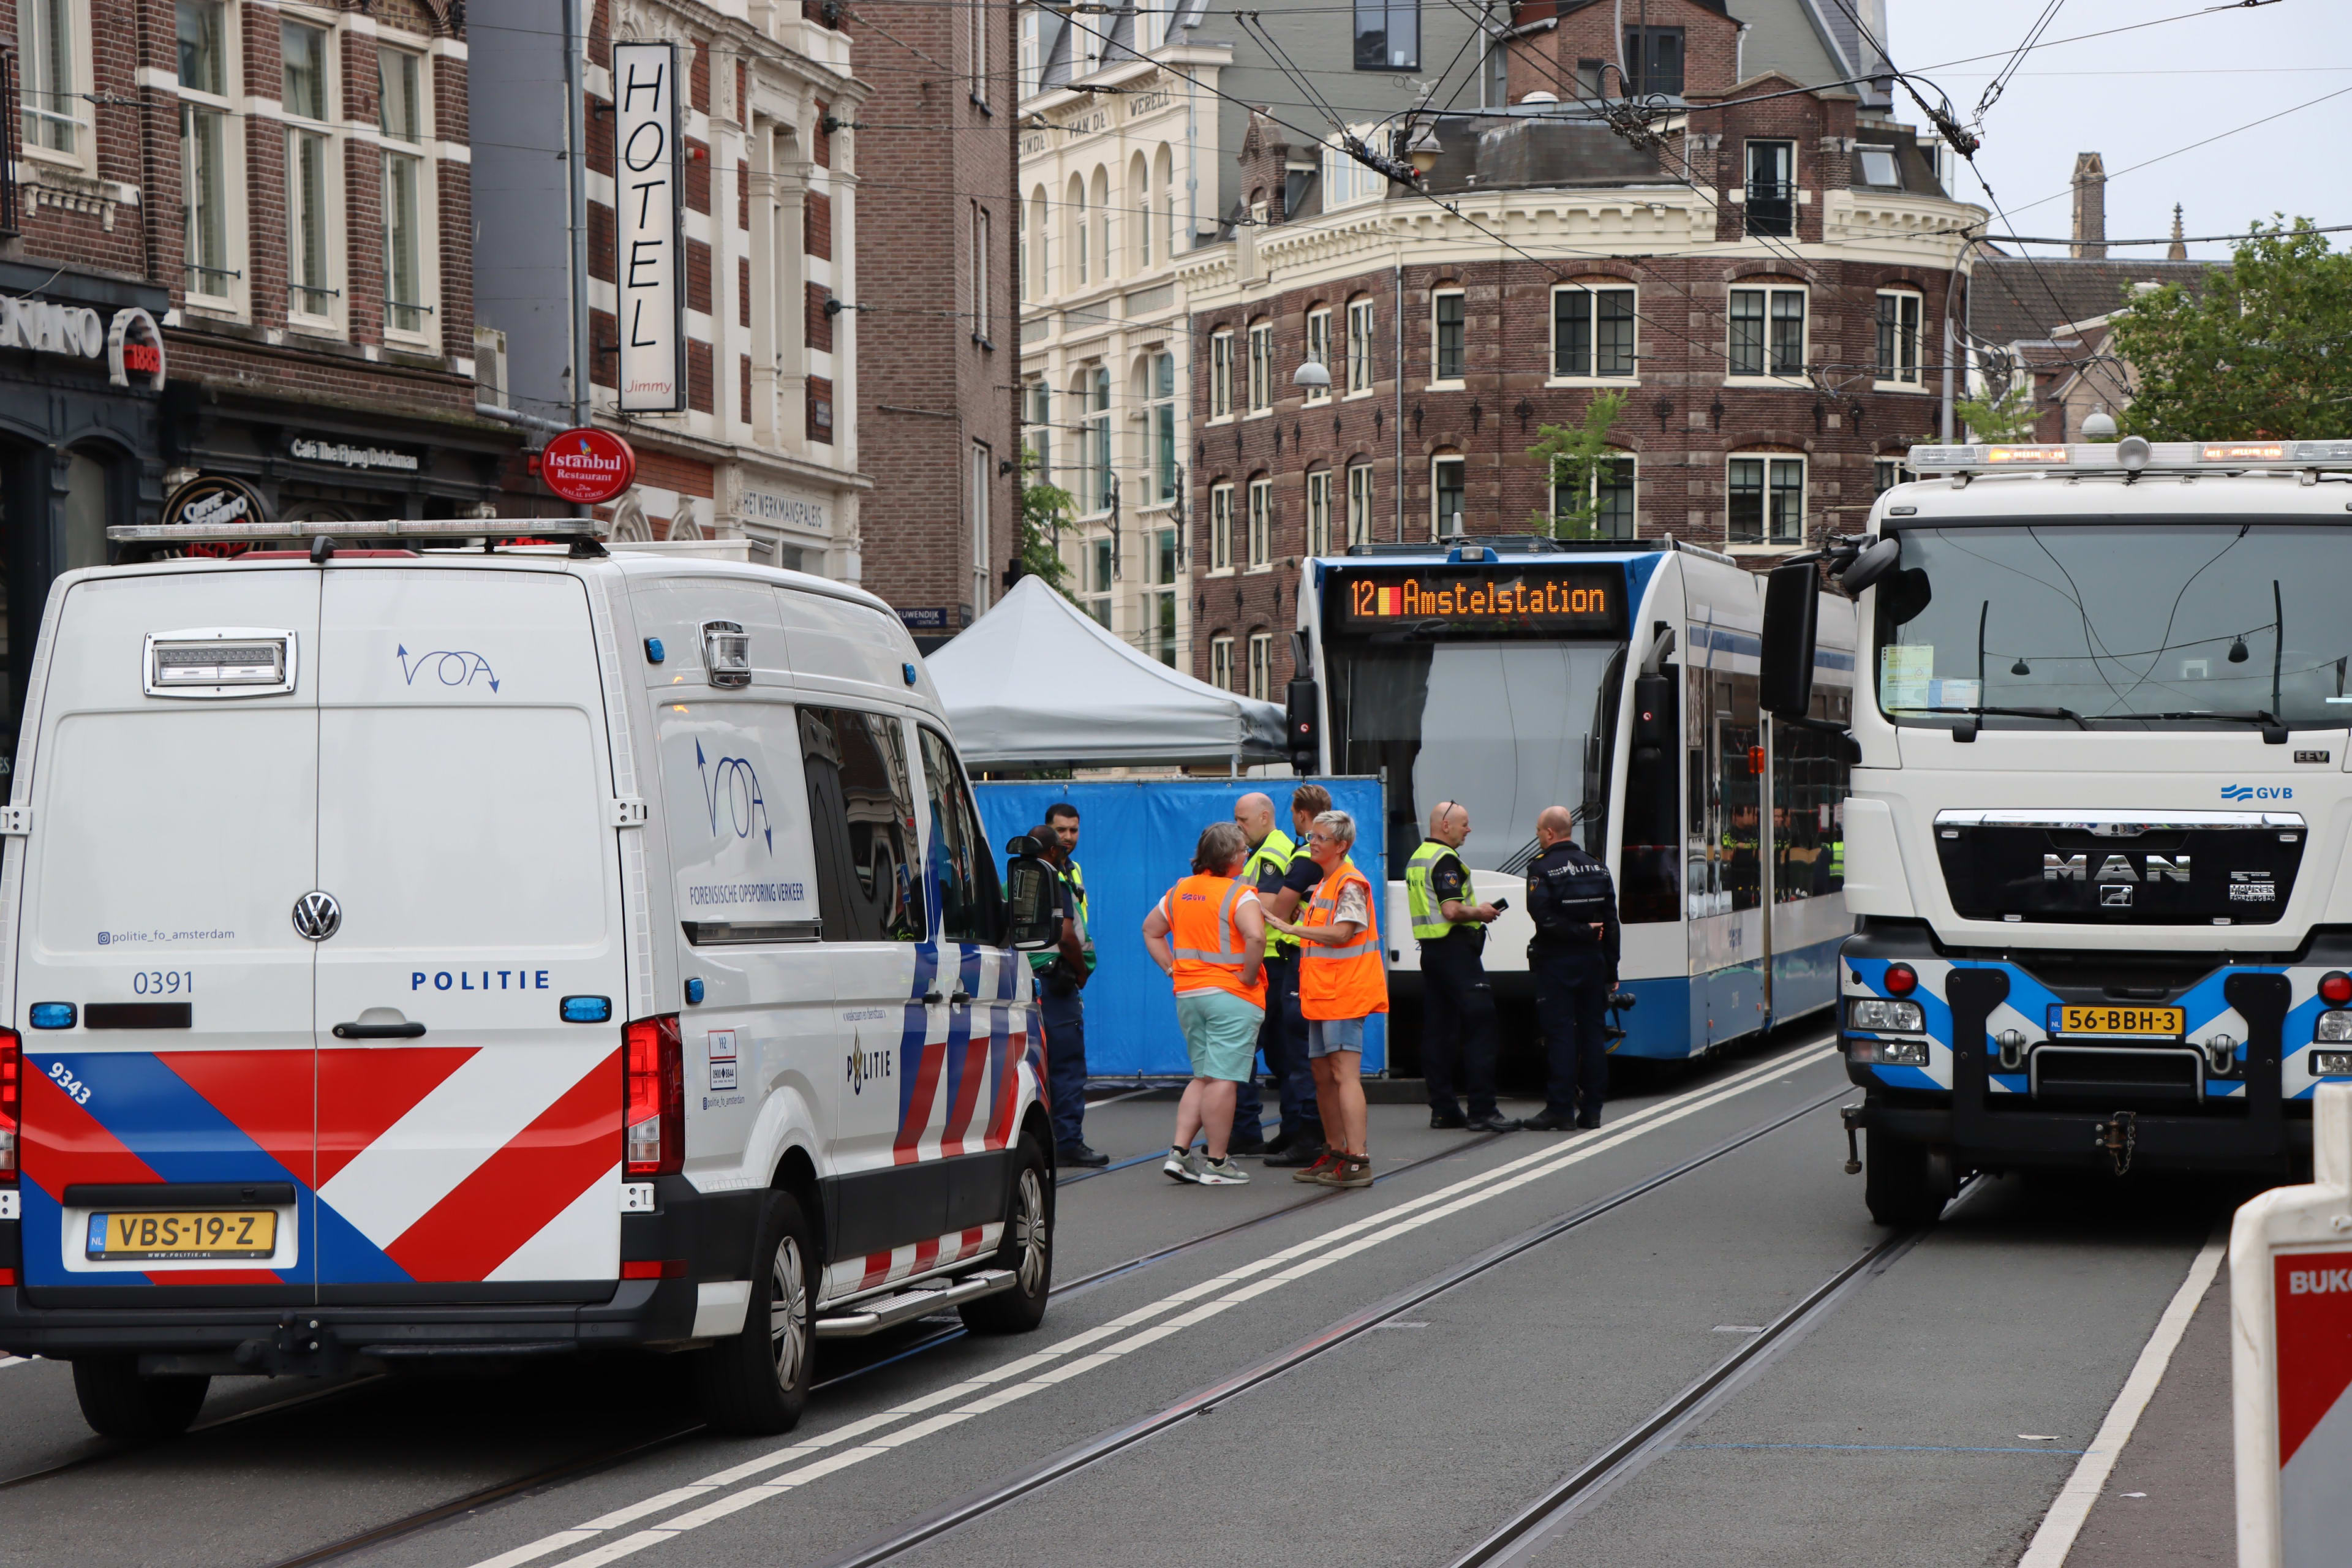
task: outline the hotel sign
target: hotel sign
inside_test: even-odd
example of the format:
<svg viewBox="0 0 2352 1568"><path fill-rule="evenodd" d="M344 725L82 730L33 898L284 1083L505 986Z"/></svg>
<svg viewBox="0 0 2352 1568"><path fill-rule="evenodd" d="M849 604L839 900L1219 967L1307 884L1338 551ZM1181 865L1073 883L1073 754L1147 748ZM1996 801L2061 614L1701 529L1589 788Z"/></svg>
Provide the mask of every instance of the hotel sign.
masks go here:
<svg viewBox="0 0 2352 1568"><path fill-rule="evenodd" d="M625 412L682 411L687 405L680 186L683 174L677 47L672 43L613 45L611 68L615 107L616 253L614 272L618 305L620 408Z"/></svg>

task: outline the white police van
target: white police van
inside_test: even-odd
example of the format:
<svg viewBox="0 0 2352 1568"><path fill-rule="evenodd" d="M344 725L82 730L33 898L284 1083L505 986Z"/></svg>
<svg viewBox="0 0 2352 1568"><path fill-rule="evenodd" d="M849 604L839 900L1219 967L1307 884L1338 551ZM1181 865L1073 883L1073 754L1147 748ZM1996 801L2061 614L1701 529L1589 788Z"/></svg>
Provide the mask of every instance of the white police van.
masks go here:
<svg viewBox="0 0 2352 1568"><path fill-rule="evenodd" d="M184 1427L215 1373L330 1374L358 1367L628 1347L688 1352L707 1412L725 1429L782 1431L805 1401L814 1338L863 1334L953 1305L974 1330L1023 1331L1041 1321L1051 1280L1053 1196L1040 1035L1024 948L1049 935L1044 867L1018 857L1003 890L934 689L898 618L872 595L803 574L709 561L606 554L583 522L341 524L346 537L481 550L339 549L309 524L112 531L127 558L229 535L255 548L241 559L155 559L60 577L44 616L9 803L0 817L0 1348L71 1361L86 1418L112 1436ZM493 547L529 530L569 552Z"/></svg>

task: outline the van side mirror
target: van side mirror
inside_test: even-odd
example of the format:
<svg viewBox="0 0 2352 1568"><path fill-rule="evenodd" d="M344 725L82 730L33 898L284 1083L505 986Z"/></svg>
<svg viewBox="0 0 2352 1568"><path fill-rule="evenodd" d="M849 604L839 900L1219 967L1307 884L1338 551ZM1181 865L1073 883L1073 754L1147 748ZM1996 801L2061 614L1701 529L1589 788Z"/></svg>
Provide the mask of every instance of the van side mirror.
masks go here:
<svg viewBox="0 0 2352 1568"><path fill-rule="evenodd" d="M1819 582L1815 565L1809 560L1786 563L1773 569L1767 582L1759 679L1759 705L1778 718L1803 718L1811 707L1817 629Z"/></svg>
<svg viewBox="0 0 2352 1568"><path fill-rule="evenodd" d="M1008 929L1005 945L1016 951L1034 952L1052 947L1059 938L1057 877L1052 867L1034 855L1015 852L1007 868L1006 915ZM1027 838L1018 838L1014 844L1030 843Z"/></svg>
<svg viewBox="0 0 2352 1568"><path fill-rule="evenodd" d="M1882 538L1871 545L1840 574L1837 579L1840 589L1850 597L1858 598L1861 594L1880 581L1895 569L1900 559L1900 541L1894 538Z"/></svg>

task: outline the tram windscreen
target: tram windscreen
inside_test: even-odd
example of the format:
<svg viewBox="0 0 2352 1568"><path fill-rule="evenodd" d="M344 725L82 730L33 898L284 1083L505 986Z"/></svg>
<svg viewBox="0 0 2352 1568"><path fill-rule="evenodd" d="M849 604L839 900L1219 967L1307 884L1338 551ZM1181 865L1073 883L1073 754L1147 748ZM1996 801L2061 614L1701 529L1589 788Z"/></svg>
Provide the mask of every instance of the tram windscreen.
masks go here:
<svg viewBox="0 0 2352 1568"><path fill-rule="evenodd" d="M1330 699L1339 773L1386 776L1386 844L1391 875L1397 877L1423 836L1429 810L1441 801L1454 799L1469 810L1473 832L1461 853L1472 869L1517 871L1533 853L1536 815L1547 805L1564 804L1579 813L1578 843L1599 843L1605 824L1610 721L1622 666L1622 643L1423 642L1341 644L1328 651L1333 674Z"/></svg>

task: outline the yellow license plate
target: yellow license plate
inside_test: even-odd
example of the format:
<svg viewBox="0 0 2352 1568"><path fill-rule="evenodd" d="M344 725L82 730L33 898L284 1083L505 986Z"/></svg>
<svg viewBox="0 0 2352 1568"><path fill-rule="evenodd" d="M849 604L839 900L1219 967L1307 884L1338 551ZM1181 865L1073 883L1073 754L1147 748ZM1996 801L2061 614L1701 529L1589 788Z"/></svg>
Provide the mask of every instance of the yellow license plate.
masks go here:
<svg viewBox="0 0 2352 1568"><path fill-rule="evenodd" d="M2185 1010L2179 1007L2151 1007L2096 1005L2061 1006L2054 1032L2063 1034L2179 1038L2185 1031Z"/></svg>
<svg viewBox="0 0 2352 1568"><path fill-rule="evenodd" d="M90 1214L86 1241L86 1256L91 1260L178 1260L266 1258L276 1251L277 1212L268 1209L247 1211L142 1211Z"/></svg>

